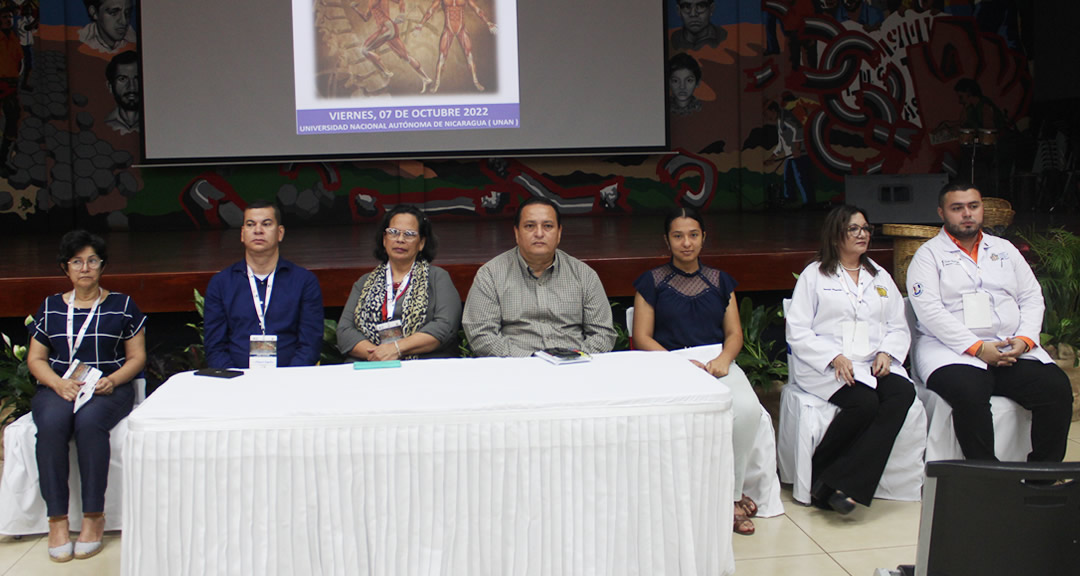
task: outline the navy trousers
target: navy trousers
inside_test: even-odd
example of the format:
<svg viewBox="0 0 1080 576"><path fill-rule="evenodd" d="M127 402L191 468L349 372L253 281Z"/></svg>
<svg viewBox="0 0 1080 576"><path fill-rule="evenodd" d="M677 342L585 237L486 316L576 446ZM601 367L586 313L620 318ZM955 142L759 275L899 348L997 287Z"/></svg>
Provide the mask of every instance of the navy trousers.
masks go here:
<svg viewBox="0 0 1080 576"><path fill-rule="evenodd" d="M62 516L68 513L69 495L69 442L74 438L76 446L81 482L83 513L103 513L110 454L110 430L132 411L134 400L134 387L130 383L118 386L111 395L96 395L76 413L72 413L74 403L64 400L48 387L39 385L32 401L32 412L37 430L36 455L41 493L46 503L48 516Z"/></svg>

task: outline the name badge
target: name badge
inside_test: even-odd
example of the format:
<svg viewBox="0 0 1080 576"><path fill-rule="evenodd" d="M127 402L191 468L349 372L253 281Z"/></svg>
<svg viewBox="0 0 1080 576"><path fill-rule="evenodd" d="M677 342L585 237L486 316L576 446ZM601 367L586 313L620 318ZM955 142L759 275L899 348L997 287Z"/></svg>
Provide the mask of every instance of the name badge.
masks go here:
<svg viewBox="0 0 1080 576"><path fill-rule="evenodd" d="M976 292L974 293L963 294L963 300L964 322L966 327L970 329L985 329L991 327L991 304L989 292Z"/></svg>
<svg viewBox="0 0 1080 576"><path fill-rule="evenodd" d="M250 342L249 368L256 369L273 368L277 367L277 335L250 335Z"/></svg>
<svg viewBox="0 0 1080 576"><path fill-rule="evenodd" d="M861 358L867 356L871 352L869 340L868 325L865 321L844 321L842 324L843 354L850 359L853 358Z"/></svg>
<svg viewBox="0 0 1080 576"><path fill-rule="evenodd" d="M375 327L380 339L380 343L390 343L401 339L404 337L402 324L401 320L392 320L378 324Z"/></svg>

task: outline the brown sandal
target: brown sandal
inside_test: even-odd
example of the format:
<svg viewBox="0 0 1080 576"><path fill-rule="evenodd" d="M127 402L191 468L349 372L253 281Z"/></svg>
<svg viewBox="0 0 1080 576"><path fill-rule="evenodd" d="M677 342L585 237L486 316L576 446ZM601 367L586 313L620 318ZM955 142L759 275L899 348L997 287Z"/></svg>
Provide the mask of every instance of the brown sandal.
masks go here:
<svg viewBox="0 0 1080 576"><path fill-rule="evenodd" d="M749 536L754 534L756 529L752 520L743 514L736 513L734 517L733 532L737 534Z"/></svg>
<svg viewBox="0 0 1080 576"><path fill-rule="evenodd" d="M741 499L734 504L742 509L746 517L751 518L756 517L758 510L756 503L749 497L743 493Z"/></svg>

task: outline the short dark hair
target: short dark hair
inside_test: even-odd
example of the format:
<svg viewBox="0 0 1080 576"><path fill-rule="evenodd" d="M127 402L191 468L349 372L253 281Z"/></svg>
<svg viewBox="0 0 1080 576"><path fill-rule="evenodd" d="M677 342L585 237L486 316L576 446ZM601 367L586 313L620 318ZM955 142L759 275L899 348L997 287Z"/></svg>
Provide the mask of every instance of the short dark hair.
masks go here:
<svg viewBox="0 0 1080 576"><path fill-rule="evenodd" d="M974 189L979 192L981 197L981 191L971 182L960 180L956 180L947 184L940 190L938 199L939 207L944 207L945 197L948 193L961 191L965 191L970 189Z"/></svg>
<svg viewBox="0 0 1080 576"><path fill-rule="evenodd" d="M61 269L66 272L67 268L67 262L86 247L91 247L104 264L108 259L106 242L102 237L82 229L76 229L66 233L61 239L57 255L57 260Z"/></svg>
<svg viewBox="0 0 1080 576"><path fill-rule="evenodd" d="M118 67L121 65L138 64L138 53L132 50L127 50L116 55L109 61L105 72L107 80L110 85L115 81Z"/></svg>
<svg viewBox="0 0 1080 576"><path fill-rule="evenodd" d="M550 206L555 212L557 225L561 227L561 215L558 207L553 200L546 197L538 196L531 196L520 204L517 209L515 219L515 228L520 226L521 219L524 208L530 205L539 204Z"/></svg>
<svg viewBox="0 0 1080 576"><path fill-rule="evenodd" d="M855 214L861 214L869 224L870 220L865 210L849 204L843 204L835 207L828 213L822 226L821 243L816 259L820 262L819 271L824 275L837 275L840 264L839 246L846 241L848 224ZM865 252L860 257L860 266L866 269L872 276L876 276L878 270L870 261Z"/></svg>
<svg viewBox="0 0 1080 576"><path fill-rule="evenodd" d="M96 10L100 8L104 0L83 0L88 15L90 15L90 9L93 8Z"/></svg>
<svg viewBox="0 0 1080 576"><path fill-rule="evenodd" d="M269 208L273 208L275 215L275 220L278 225L283 225L282 218L282 213L279 206L275 203L264 199L259 199L248 204L243 211L246 212L247 210Z"/></svg>
<svg viewBox="0 0 1080 576"><path fill-rule="evenodd" d="M664 232L666 236L669 232L673 221L678 218L689 218L698 222L702 232L706 231L702 216L696 209L689 207L672 207L667 211L664 226Z"/></svg>
<svg viewBox="0 0 1080 576"><path fill-rule="evenodd" d="M398 204L385 213L380 225L376 230L373 254L376 259L384 263L388 261L389 257L383 242L386 228L388 228L393 217L402 214L408 214L414 216L418 223L418 231L421 239L425 240L424 248L419 252L419 257L430 263L434 260L437 254L438 242L433 232L431 222L421 210L412 204Z"/></svg>
<svg viewBox="0 0 1080 576"><path fill-rule="evenodd" d="M686 53L680 52L671 57L668 61L667 79L670 78L673 73L678 70L688 70L693 74L697 82L700 83L702 79L702 70L696 59Z"/></svg>
<svg viewBox="0 0 1080 576"><path fill-rule="evenodd" d="M965 78L958 80L954 88L955 92L962 94L970 95L975 97L979 97L983 96L980 85L973 79L969 78Z"/></svg>

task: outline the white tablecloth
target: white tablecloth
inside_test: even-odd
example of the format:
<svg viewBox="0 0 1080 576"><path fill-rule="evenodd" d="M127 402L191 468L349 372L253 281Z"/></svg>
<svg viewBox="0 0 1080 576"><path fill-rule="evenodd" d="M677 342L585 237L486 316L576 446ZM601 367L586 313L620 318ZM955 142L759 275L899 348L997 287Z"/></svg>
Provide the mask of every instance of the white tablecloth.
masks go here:
<svg viewBox="0 0 1080 576"><path fill-rule="evenodd" d="M731 548L732 478L730 397L714 379L682 359L665 353L627 352L596 356L589 364L554 366L538 359L413 360L396 369L354 371L351 366L268 370L226 380L183 374L174 377L131 414L124 452L123 574L395 575L730 574L735 570Z"/></svg>

